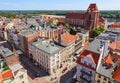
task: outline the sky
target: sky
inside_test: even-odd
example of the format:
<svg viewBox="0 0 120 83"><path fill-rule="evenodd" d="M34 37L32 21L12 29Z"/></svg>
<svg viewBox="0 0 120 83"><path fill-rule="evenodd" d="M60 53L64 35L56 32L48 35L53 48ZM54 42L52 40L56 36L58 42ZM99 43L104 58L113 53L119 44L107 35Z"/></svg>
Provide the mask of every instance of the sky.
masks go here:
<svg viewBox="0 0 120 83"><path fill-rule="evenodd" d="M86 10L88 7L90 3L96 3L100 11L101 10L120 10L120 0L0 0L0 10Z"/></svg>

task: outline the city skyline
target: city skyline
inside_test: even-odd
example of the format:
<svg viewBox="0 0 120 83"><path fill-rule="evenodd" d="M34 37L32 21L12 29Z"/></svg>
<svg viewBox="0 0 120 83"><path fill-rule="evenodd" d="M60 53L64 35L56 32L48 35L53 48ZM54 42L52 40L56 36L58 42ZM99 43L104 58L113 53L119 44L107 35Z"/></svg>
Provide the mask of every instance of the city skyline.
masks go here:
<svg viewBox="0 0 120 83"><path fill-rule="evenodd" d="M89 4L92 3L96 3L100 11L101 10L120 10L120 6L119 5L120 1L119 0L113 1L115 0L75 0L77 1L72 0L68 1L66 0L54 1L48 0L42 1L44 0L40 1L38 0L34 1L30 0L32 1L24 0L19 0L21 1L15 0L11 0L13 1L7 0L2 0L0 3L0 10L86 10Z"/></svg>

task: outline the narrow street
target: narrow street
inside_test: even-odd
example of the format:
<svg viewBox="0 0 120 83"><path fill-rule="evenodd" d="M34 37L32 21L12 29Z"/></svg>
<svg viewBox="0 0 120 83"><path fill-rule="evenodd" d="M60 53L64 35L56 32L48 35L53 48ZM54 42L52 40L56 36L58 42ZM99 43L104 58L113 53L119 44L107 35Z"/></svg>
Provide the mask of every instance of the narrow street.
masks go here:
<svg viewBox="0 0 120 83"><path fill-rule="evenodd" d="M76 83L72 81L74 80L73 79L72 76L73 78L76 73L76 67L73 68L65 74L62 76L61 75L60 82L61 83Z"/></svg>
<svg viewBox="0 0 120 83"><path fill-rule="evenodd" d="M28 75L28 80L29 78L30 83L76 83L72 81L74 80L72 78L75 74L75 70L76 72L75 66L71 64L71 68L66 71L67 72L62 73L61 73L61 72L61 71L56 72L62 74L59 74L60 75L56 74L57 75L59 76L57 77L58 78L52 81L50 81L50 78L53 77L48 74L48 73L41 69L37 66L36 66L34 62L33 62L29 59L23 54L21 55L20 56L20 60L23 66L27 71ZM3 44L3 46L10 49L10 50L14 50L13 49L12 45L8 42L7 42ZM0 40L0 41L4 41L1 37ZM69 62L68 64L70 65Z"/></svg>
<svg viewBox="0 0 120 83"><path fill-rule="evenodd" d="M44 70L41 69L37 66L31 61L30 62L30 58L29 60L25 55L20 55L20 59L23 64L24 64L29 68L36 73L36 76L41 76L39 77L48 76L48 72L47 74Z"/></svg>

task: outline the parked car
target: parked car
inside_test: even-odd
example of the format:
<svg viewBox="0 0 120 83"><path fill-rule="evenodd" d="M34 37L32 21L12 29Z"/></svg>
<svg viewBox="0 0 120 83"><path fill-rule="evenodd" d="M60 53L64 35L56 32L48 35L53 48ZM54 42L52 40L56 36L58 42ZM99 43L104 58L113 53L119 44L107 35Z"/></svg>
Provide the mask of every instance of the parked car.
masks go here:
<svg viewBox="0 0 120 83"><path fill-rule="evenodd" d="M63 74L68 68L66 66L62 71Z"/></svg>

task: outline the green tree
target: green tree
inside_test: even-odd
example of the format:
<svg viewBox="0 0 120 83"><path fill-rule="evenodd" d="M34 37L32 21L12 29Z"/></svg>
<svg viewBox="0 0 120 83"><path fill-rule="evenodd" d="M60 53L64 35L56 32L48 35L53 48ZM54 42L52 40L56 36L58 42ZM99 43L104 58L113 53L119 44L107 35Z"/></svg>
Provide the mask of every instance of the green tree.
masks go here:
<svg viewBox="0 0 120 83"><path fill-rule="evenodd" d="M81 27L78 27L77 30L77 32L81 32Z"/></svg>
<svg viewBox="0 0 120 83"><path fill-rule="evenodd" d="M65 27L68 28L70 28L70 25L67 23L65 23Z"/></svg>
<svg viewBox="0 0 120 83"><path fill-rule="evenodd" d="M102 24L99 28L95 28L92 33L92 36L95 37L101 34L104 30L104 26Z"/></svg>
<svg viewBox="0 0 120 83"><path fill-rule="evenodd" d="M35 28L35 25L30 25L30 27L31 29Z"/></svg>
<svg viewBox="0 0 120 83"><path fill-rule="evenodd" d="M70 34L75 35L76 35L76 31L72 28L70 28Z"/></svg>
<svg viewBox="0 0 120 83"><path fill-rule="evenodd" d="M58 22L52 22L52 25L57 26L58 24Z"/></svg>
<svg viewBox="0 0 120 83"><path fill-rule="evenodd" d="M54 23L50 20L46 23L50 24Z"/></svg>
<svg viewBox="0 0 120 83"><path fill-rule="evenodd" d="M101 25L99 28L101 32L103 32L105 27L106 26Z"/></svg>

